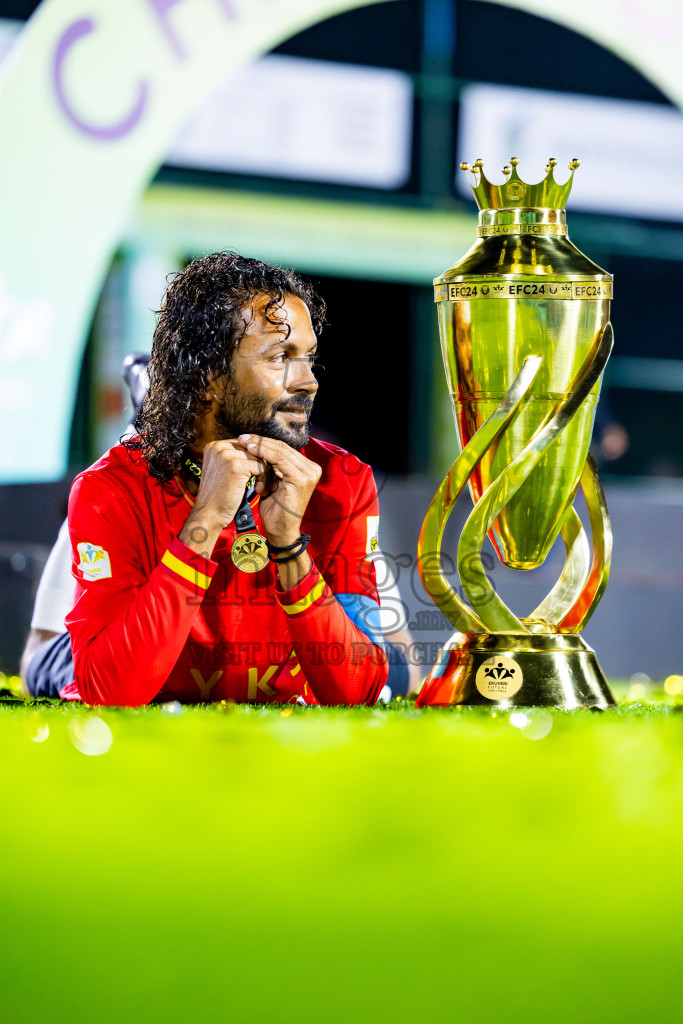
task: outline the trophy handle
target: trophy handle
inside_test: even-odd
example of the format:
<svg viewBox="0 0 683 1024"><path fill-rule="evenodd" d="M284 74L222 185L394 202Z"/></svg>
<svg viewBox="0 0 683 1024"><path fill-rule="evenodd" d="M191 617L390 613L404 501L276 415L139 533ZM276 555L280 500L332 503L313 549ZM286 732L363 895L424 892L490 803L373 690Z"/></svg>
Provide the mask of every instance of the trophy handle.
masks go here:
<svg viewBox="0 0 683 1024"><path fill-rule="evenodd" d="M566 553L565 563L561 575L553 588L540 604L532 611L529 617L531 621L541 621L556 627L575 604L586 584L590 568L590 549L585 530L575 509L571 507L561 530L561 535L565 545Z"/></svg>
<svg viewBox="0 0 683 1024"><path fill-rule="evenodd" d="M489 486L475 506L463 529L458 549L458 567L463 588L476 614L485 622L487 630L493 632L511 632L528 631L498 596L485 573L481 561L481 547L487 533L501 511L523 484L547 447L554 441L576 412L600 378L610 354L613 343L613 330L609 322L597 338L593 350L587 357L577 376L569 397L561 400L527 445ZM575 606L566 615L573 618L591 612L601 582L596 578L596 590L585 613ZM569 527L569 537L576 528L575 524ZM564 631L575 631L573 624Z"/></svg>
<svg viewBox="0 0 683 1024"><path fill-rule="evenodd" d="M595 462L589 453L581 478L581 482L587 506L593 542L593 561L585 587L572 607L559 624L559 631L564 632L581 632L593 613L602 596L609 578L612 552L612 531L604 493L600 483Z"/></svg>
<svg viewBox="0 0 683 1024"><path fill-rule="evenodd" d="M609 578L612 548L612 531L604 493L601 486L593 457L589 452L581 477L581 485L587 505L592 537L593 560L589 565L589 548L585 531L573 507L562 529L562 535L567 551L565 566L557 584L546 598L531 614L531 619L540 619L555 627L560 633L580 633L589 620L601 598Z"/></svg>
<svg viewBox="0 0 683 1024"><path fill-rule="evenodd" d="M462 451L447 474L431 503L424 519L418 543L418 569L422 582L433 601L455 628L465 633L487 632L487 628L481 620L458 595L443 572L441 553L442 540L447 521L471 474L487 451L516 415L523 400L530 389L542 362L542 356L528 356L525 360L510 388L494 412L479 429ZM516 618L517 628L524 632L528 631ZM480 555L476 554L481 565Z"/></svg>

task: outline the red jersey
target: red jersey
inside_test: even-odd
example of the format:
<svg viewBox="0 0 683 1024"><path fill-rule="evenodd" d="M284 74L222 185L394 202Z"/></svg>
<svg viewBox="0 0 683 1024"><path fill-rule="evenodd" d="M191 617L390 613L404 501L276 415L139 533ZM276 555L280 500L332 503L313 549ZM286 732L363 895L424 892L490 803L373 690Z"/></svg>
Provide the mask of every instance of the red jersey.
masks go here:
<svg viewBox="0 0 683 1024"><path fill-rule="evenodd" d="M239 570L230 558L236 528L232 523L220 535L210 559L200 556L177 538L195 502L179 476L163 484L151 476L142 455L119 444L74 480L69 498L69 521L76 592L66 623L72 642L75 682L68 693L92 704L141 705L155 699L191 702L222 700L335 704L374 703L387 678L387 660L371 622L379 603L371 554L377 543L378 509L376 489L370 468L342 449L311 439L303 453L323 468L300 530L312 536L308 549L314 568L291 590L281 591L276 567L270 562L255 574ZM263 535L256 496L251 503L255 524Z"/></svg>

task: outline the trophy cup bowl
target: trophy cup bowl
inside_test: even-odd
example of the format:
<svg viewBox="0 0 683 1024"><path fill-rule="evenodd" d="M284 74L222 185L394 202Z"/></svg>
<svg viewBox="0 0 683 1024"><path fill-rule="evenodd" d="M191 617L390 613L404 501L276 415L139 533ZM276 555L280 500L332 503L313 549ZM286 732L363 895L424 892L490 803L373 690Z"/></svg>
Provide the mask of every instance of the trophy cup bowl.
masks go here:
<svg viewBox="0 0 683 1024"><path fill-rule="evenodd" d="M564 210L578 161L570 162L570 179L561 186L554 179L555 160L550 159L544 180L532 186L519 179L515 158L503 171L507 180L498 186L485 179L482 160L460 166L474 175L473 190L480 209L477 241L464 257L434 281L444 367L453 404L460 453L428 509L418 545L418 566L426 590L457 631L442 650L417 699L417 706L502 703L506 705L613 706L615 702L595 655L578 635L600 599L608 578L611 547L609 518L589 447L603 371L613 343L609 316L613 279L570 243ZM524 572L542 564L559 534L566 547L566 562L558 582L538 608L519 619L496 594L481 562L481 546L487 534L503 564ZM466 483L475 505L459 540L457 562L464 602L443 571L441 547L446 522ZM573 506L580 485L586 500L592 536L592 558L585 530Z"/></svg>

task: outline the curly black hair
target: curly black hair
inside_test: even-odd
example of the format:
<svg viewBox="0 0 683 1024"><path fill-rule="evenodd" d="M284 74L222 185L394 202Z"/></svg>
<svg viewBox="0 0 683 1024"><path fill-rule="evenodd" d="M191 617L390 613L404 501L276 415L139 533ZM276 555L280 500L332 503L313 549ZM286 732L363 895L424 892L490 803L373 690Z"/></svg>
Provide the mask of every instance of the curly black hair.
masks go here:
<svg viewBox="0 0 683 1024"><path fill-rule="evenodd" d="M309 282L297 274L233 252L222 252L195 259L173 278L165 291L154 334L151 358L148 369L150 386L135 421L138 436L121 442L130 450L142 451L151 475L161 481L169 480L182 463L181 456L186 445L194 439L193 428L211 381L229 374L235 349L246 329L248 317L241 314L244 307L259 293L272 297L265 307L265 319L290 333L290 328L278 314L288 294L300 298L308 307L315 333L319 335L325 320L325 304Z"/></svg>

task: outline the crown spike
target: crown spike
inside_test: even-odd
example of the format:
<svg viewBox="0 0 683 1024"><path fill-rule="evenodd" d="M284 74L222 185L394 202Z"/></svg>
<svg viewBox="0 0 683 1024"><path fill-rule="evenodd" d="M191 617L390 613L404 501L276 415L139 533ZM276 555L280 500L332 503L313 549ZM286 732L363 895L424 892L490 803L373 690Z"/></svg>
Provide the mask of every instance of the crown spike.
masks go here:
<svg viewBox="0 0 683 1024"><path fill-rule="evenodd" d="M546 176L542 181L535 184L528 184L519 177L517 170L519 158L513 156L503 170L506 179L502 185L496 185L489 181L483 171L484 163L483 158L477 158L473 165L462 163L461 168L472 172L475 181L470 183L480 209L522 208L539 208L564 209L572 186L574 171L581 164L575 157L569 164L571 174L567 182L560 184L555 181L554 170L558 162L554 157L550 157L545 168Z"/></svg>
<svg viewBox="0 0 683 1024"><path fill-rule="evenodd" d="M468 178L470 186L475 192L481 186L481 169L483 165L483 160L477 160L472 166L467 162L461 162L460 167L465 172L471 172L474 178L474 183Z"/></svg>

